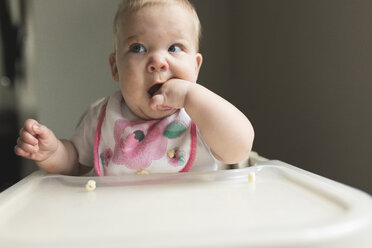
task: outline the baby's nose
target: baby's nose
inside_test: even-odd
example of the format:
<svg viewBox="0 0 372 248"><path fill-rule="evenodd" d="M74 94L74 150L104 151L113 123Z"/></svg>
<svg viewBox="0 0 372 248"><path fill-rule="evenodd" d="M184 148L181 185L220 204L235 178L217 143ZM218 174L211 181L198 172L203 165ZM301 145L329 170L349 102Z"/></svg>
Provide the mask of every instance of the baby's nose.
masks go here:
<svg viewBox="0 0 372 248"><path fill-rule="evenodd" d="M152 73L153 72L160 72L165 71L169 69L169 65L165 57L159 54L154 54L151 58L147 67L148 71Z"/></svg>

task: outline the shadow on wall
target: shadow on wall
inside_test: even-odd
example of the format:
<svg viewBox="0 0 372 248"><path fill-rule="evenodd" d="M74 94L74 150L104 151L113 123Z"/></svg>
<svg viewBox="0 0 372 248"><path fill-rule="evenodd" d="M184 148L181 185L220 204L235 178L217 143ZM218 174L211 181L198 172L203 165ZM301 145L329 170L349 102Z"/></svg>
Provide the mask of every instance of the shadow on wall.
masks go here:
<svg viewBox="0 0 372 248"><path fill-rule="evenodd" d="M1 162L0 185L0 192L12 185L21 179L20 168L20 158L15 155L13 149L18 135L17 124L17 117L15 111L0 110L0 121L1 125L0 132L0 154Z"/></svg>

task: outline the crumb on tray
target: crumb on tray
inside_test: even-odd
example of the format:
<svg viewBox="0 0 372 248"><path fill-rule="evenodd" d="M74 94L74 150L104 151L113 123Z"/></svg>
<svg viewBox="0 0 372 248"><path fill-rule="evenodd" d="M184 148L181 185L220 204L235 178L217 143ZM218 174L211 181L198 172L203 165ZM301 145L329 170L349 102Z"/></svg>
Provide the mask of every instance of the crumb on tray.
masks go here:
<svg viewBox="0 0 372 248"><path fill-rule="evenodd" d="M85 186L86 190L90 192L95 190L96 186L96 181L94 180L89 180L86 184Z"/></svg>
<svg viewBox="0 0 372 248"><path fill-rule="evenodd" d="M249 184L250 183L252 184L255 183L256 179L256 176L254 172L249 172L248 177Z"/></svg>

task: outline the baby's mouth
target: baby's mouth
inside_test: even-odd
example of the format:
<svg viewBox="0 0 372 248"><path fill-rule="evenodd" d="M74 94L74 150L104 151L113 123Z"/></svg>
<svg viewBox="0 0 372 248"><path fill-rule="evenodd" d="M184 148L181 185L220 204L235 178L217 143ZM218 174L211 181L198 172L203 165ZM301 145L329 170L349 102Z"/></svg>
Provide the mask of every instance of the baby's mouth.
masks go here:
<svg viewBox="0 0 372 248"><path fill-rule="evenodd" d="M157 83L152 86L150 88L147 92L151 98L152 97L153 97L156 92L162 87L163 83Z"/></svg>

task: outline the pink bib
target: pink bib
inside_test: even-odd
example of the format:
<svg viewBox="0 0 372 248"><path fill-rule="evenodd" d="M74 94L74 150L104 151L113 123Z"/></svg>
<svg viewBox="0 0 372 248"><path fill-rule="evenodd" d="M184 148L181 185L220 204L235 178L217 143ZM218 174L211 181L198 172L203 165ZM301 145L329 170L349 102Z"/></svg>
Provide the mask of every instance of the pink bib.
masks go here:
<svg viewBox="0 0 372 248"><path fill-rule="evenodd" d="M137 173L138 174L186 172L190 170L195 160L197 149L197 135L196 126L183 109L170 116L160 120L148 120L134 119L128 120L123 118L123 110L119 101L110 97L102 109L97 126L94 144L94 165L97 176L104 176L131 174Z"/></svg>

